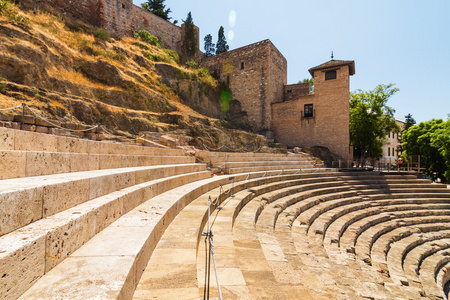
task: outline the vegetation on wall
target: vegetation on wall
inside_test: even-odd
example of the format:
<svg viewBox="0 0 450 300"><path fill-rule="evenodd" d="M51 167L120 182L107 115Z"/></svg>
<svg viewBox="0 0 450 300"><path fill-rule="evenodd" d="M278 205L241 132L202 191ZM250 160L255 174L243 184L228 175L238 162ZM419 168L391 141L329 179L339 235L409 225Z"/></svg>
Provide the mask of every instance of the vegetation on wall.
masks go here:
<svg viewBox="0 0 450 300"><path fill-rule="evenodd" d="M441 119L435 119L409 127L402 135L402 146L403 150L402 157L406 162L408 160L408 156L415 155L420 155L420 166L425 169L423 172L434 180L438 178L443 182L450 182L450 114L449 119L445 122Z"/></svg>
<svg viewBox="0 0 450 300"><path fill-rule="evenodd" d="M350 141L355 150L355 156L360 156L361 159L372 158L378 158L382 156L382 148L385 138L390 131L399 132L400 128L396 123L394 119L394 114L395 110L387 105L389 98L397 92L399 88L393 88L394 84L390 84L386 85L380 84L374 90L368 91L359 90L355 93L351 93L350 106Z"/></svg>

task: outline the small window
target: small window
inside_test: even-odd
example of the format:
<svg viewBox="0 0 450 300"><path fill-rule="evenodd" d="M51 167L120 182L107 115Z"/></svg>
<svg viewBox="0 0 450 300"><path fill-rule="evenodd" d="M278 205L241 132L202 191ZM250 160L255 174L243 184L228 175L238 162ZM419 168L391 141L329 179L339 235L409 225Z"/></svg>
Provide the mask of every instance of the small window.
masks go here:
<svg viewBox="0 0 450 300"><path fill-rule="evenodd" d="M390 138L390 132L388 132L388 138Z"/></svg>
<svg viewBox="0 0 450 300"><path fill-rule="evenodd" d="M390 148L388 146L388 156L391 156L390 152Z"/></svg>
<svg viewBox="0 0 450 300"><path fill-rule="evenodd" d="M392 156L395 156L395 152L393 147L392 150Z"/></svg>
<svg viewBox="0 0 450 300"><path fill-rule="evenodd" d="M331 70L333 71L327 71L325 74L325 80L333 80L337 78L337 74L336 70Z"/></svg>
<svg viewBox="0 0 450 300"><path fill-rule="evenodd" d="M288 95L289 94L292 93L292 90L287 90Z"/></svg>
<svg viewBox="0 0 450 300"><path fill-rule="evenodd" d="M304 116L305 118L309 118L313 117L313 104L305 104L304 107Z"/></svg>
<svg viewBox="0 0 450 300"><path fill-rule="evenodd" d="M125 9L126 7L124 3L122 3L122 8Z"/></svg>
<svg viewBox="0 0 450 300"><path fill-rule="evenodd" d="M244 62L241 62L240 65L240 69L243 70L244 68Z"/></svg>

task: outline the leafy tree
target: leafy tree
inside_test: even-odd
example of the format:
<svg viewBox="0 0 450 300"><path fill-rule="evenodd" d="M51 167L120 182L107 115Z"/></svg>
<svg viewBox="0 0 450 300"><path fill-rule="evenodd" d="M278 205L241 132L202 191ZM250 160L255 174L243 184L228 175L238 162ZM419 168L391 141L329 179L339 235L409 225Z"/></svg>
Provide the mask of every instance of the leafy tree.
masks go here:
<svg viewBox="0 0 450 300"><path fill-rule="evenodd" d="M164 1L166 0L146 0L148 1L142 4L141 3L142 8L168 21L173 18L169 17L169 13L171 13L171 9L169 8L165 9L165 6Z"/></svg>
<svg viewBox="0 0 450 300"><path fill-rule="evenodd" d="M185 52L187 59L188 60L196 55L197 51L198 51L197 40L196 32L192 16L190 11L187 16L186 20L182 20L185 26L185 33L183 43L183 51Z"/></svg>
<svg viewBox="0 0 450 300"><path fill-rule="evenodd" d="M212 38L211 34L209 34L204 37L204 45L205 55L208 57L213 56L215 53L215 45L216 44L212 43Z"/></svg>
<svg viewBox="0 0 450 300"><path fill-rule="evenodd" d="M365 159L370 157L374 158L378 158L382 156L382 148L385 138L390 131L399 132L400 128L396 123L394 119L394 111L391 107L387 106L387 100L399 90L397 88L393 88L394 84L388 85L379 85L373 90L367 92L359 90L355 93L351 93L350 106L350 141L356 150L360 152L361 159Z"/></svg>
<svg viewBox="0 0 450 300"><path fill-rule="evenodd" d="M309 83L311 87L313 84L314 86L314 79L312 78L306 78L304 79L299 81L298 84L305 83Z"/></svg>
<svg viewBox="0 0 450 300"><path fill-rule="evenodd" d="M218 40L216 46L216 54L218 54L226 52L229 50L229 47L226 40L224 32L224 28L225 27L221 26L218 33Z"/></svg>
<svg viewBox="0 0 450 300"><path fill-rule="evenodd" d="M433 120L414 125L404 132L402 138L402 147L404 151L402 155L403 160L407 160L408 156L415 155L420 155L420 167L424 169L424 173L431 177L434 181L439 177L444 183L446 178L450 180L450 124L450 120L445 122L441 119L433 119Z"/></svg>

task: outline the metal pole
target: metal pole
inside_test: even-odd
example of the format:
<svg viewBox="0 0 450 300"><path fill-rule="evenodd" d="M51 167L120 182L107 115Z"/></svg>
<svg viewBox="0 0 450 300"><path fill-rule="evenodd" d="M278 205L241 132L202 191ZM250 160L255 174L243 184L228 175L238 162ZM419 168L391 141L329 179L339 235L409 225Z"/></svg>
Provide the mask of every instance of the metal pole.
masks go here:
<svg viewBox="0 0 450 300"><path fill-rule="evenodd" d="M24 128L24 124L25 110L25 105L27 104L23 103L22 104L22 115L21 130L25 129Z"/></svg>

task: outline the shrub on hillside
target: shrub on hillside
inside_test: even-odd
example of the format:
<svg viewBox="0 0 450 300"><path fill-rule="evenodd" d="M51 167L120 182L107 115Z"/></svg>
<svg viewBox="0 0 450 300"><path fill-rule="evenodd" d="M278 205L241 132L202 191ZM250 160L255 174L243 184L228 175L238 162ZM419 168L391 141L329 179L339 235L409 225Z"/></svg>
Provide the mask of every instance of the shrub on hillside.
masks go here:
<svg viewBox="0 0 450 300"><path fill-rule="evenodd" d="M189 68L197 68L198 66L198 65L195 61L191 59L191 60L188 61L184 64Z"/></svg>
<svg viewBox="0 0 450 300"><path fill-rule="evenodd" d="M138 38L139 38L143 41L155 46L160 47L159 41L157 37L151 34L145 30L139 30L139 31L135 33L135 37Z"/></svg>
<svg viewBox="0 0 450 300"><path fill-rule="evenodd" d="M180 63L180 58L178 54L175 50L165 49L162 50L171 57L172 57L174 61L178 64Z"/></svg>
<svg viewBox="0 0 450 300"><path fill-rule="evenodd" d="M28 19L20 15L14 10L12 5L10 1L6 0L0 0L0 15L3 16L7 17L9 20L23 23L27 24L28 23Z"/></svg>
<svg viewBox="0 0 450 300"><path fill-rule="evenodd" d="M99 28L94 32L94 36L99 39L105 41L109 42L111 38L109 32L102 28Z"/></svg>

